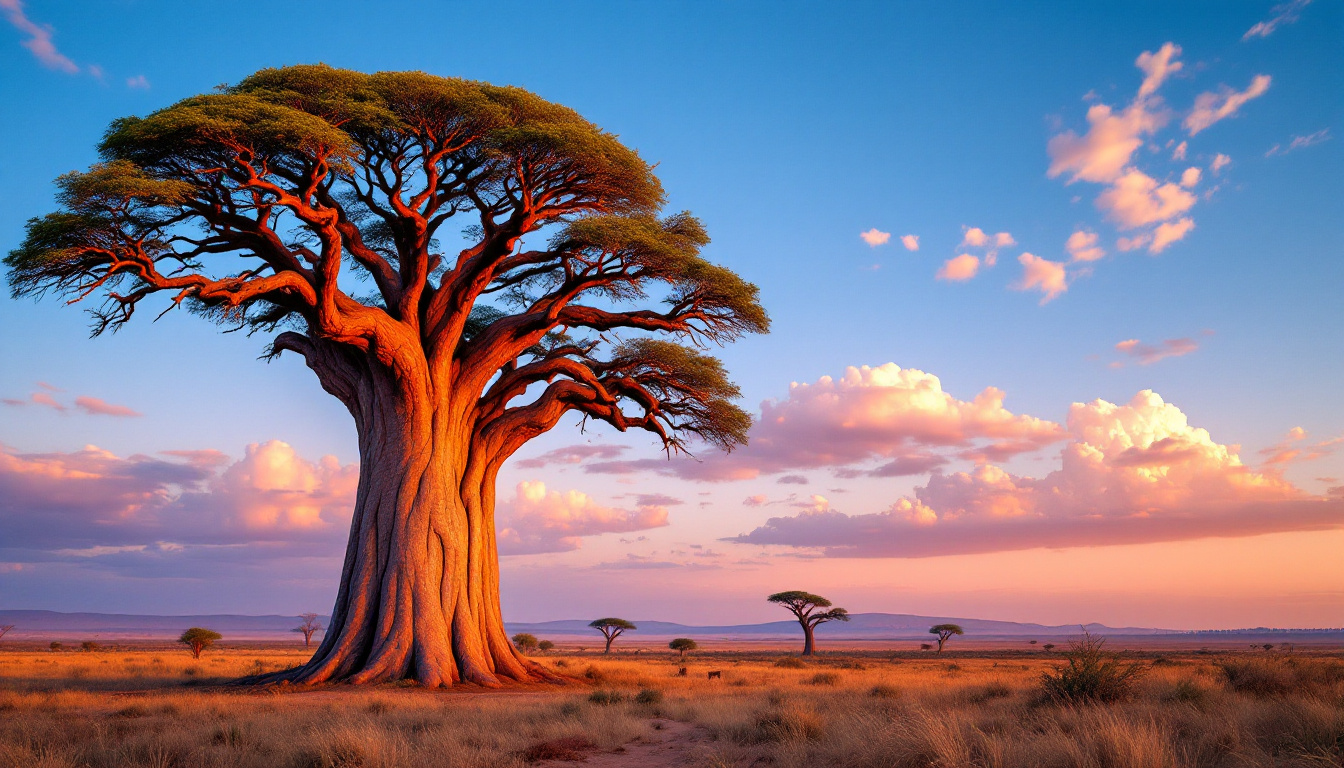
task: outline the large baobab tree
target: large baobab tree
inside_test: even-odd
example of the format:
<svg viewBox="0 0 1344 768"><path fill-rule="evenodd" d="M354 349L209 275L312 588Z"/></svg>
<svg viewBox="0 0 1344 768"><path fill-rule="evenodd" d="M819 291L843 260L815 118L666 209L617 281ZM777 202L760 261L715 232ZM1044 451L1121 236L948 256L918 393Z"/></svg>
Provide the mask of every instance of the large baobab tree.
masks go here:
<svg viewBox="0 0 1344 768"><path fill-rule="evenodd" d="M58 179L60 210L29 222L25 241L5 259L13 294L105 299L93 313L95 334L124 325L143 304L161 312L181 306L234 328L275 334L267 354L296 353L353 415L360 449L360 479L339 593L323 643L305 666L271 677L304 683L414 679L430 687L464 681L490 686L546 675L511 646L501 618L494 514L496 475L512 453L571 413L622 430L647 430L670 452L684 450L693 439L726 451L744 442L751 418L733 403L739 392L705 347L769 327L754 286L700 255L709 238L688 212L662 216L663 191L648 162L579 115L521 89L408 72L365 74L317 65L261 70L239 84L112 124L101 145L102 163Z"/></svg>
<svg viewBox="0 0 1344 768"><path fill-rule="evenodd" d="M850 618L845 608L832 608L832 602L824 597L803 591L794 590L770 595L766 600L783 606L792 612L802 627L804 634L804 647L801 655L810 656L814 654L814 630L817 625L831 621L841 621L848 622Z"/></svg>

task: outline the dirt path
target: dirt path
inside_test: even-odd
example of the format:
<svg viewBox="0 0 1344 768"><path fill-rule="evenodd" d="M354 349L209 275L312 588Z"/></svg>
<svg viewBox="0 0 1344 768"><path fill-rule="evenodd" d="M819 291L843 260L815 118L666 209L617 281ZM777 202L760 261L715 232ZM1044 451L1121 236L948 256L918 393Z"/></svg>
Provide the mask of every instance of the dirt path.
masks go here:
<svg viewBox="0 0 1344 768"><path fill-rule="evenodd" d="M709 742L709 734L704 728L681 722L660 718L650 721L651 728L648 733L613 752L578 751L574 754L562 759L544 760L532 764L540 768L572 768L580 761L585 768L623 768L629 766L638 766L642 768L683 768L691 765L699 747Z"/></svg>

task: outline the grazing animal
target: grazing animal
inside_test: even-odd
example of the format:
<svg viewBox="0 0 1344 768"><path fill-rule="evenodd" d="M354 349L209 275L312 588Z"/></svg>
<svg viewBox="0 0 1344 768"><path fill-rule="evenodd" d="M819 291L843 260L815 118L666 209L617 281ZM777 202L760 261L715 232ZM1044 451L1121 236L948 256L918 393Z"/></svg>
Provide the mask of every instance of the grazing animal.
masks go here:
<svg viewBox="0 0 1344 768"><path fill-rule="evenodd" d="M712 680L717 678L720 679L722 678L722 671L709 671L707 674L707 679Z"/></svg>
<svg viewBox="0 0 1344 768"><path fill-rule="evenodd" d="M678 676L687 676L687 667L680 667L678 672Z"/></svg>

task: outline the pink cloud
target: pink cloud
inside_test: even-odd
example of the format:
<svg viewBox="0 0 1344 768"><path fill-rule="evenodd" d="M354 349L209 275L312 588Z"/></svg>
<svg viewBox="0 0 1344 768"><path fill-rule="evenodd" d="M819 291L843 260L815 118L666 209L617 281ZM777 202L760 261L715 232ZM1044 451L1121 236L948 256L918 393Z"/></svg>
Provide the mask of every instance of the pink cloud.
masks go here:
<svg viewBox="0 0 1344 768"><path fill-rule="evenodd" d="M1096 546L1219 537L1235 537L1287 531L1344 527L1344 500L1308 495L1272 472L1256 472L1243 465L1234 448L1213 441L1207 431L1191 426L1180 410L1146 389L1122 406L1100 400L1072 405L1067 425L1072 439L1062 451L1060 467L1040 480L1010 473L989 463L968 472L932 475L927 484L880 513L849 515L829 509L771 520L733 542L822 548L827 555L847 557L918 557L1050 547Z"/></svg>
<svg viewBox="0 0 1344 768"><path fill-rule="evenodd" d="M1066 241L1065 247L1074 262L1088 262L1097 260L1105 256L1106 252L1097 245L1099 237L1096 233L1083 230L1079 230L1072 233Z"/></svg>
<svg viewBox="0 0 1344 768"><path fill-rule="evenodd" d="M1272 467L1298 462L1315 460L1331 454L1344 442L1344 436L1308 444L1306 440L1308 433L1302 427L1294 427L1276 444L1259 451L1260 455L1265 456L1264 465Z"/></svg>
<svg viewBox="0 0 1344 768"><path fill-rule="evenodd" d="M1067 290L1067 279L1065 267L1062 263L1051 261L1025 252L1018 257L1024 269L1022 279L1012 287L1018 290L1040 290L1044 295L1039 303L1043 305Z"/></svg>
<svg viewBox="0 0 1344 768"><path fill-rule="evenodd" d="M1199 182L1202 174L1201 169L1197 167L1188 167L1182 174L1180 182L1180 186L1187 188L1192 188Z"/></svg>
<svg viewBox="0 0 1344 768"><path fill-rule="evenodd" d="M1194 195L1177 185L1170 183L1160 184L1154 179L1141 171L1130 168L1097 197L1096 206L1122 229L1133 229L1158 223L1177 217L1193 207L1197 199Z"/></svg>
<svg viewBox="0 0 1344 768"><path fill-rule="evenodd" d="M103 415L117 417L138 417L143 415L128 407L108 403L98 398L80 396L75 399L75 406L87 414L94 415Z"/></svg>
<svg viewBox="0 0 1344 768"><path fill-rule="evenodd" d="M520 468L536 469L551 465L574 465L579 464L589 459L615 459L628 450L628 446L620 445L573 445L552 450L532 458L519 461L514 465Z"/></svg>
<svg viewBox="0 0 1344 768"><path fill-rule="evenodd" d="M891 237L891 233L887 232L883 232L875 228L870 229L870 230L860 233L860 237L871 247L876 247L887 243Z"/></svg>
<svg viewBox="0 0 1344 768"><path fill-rule="evenodd" d="M534 554L569 551L580 548L581 537L610 533L625 533L666 526L668 522L668 512L665 505L642 503L634 510L624 510L599 505L588 495L575 490L565 492L549 491L542 481L523 481L516 486L514 498L501 503L499 541L501 555Z"/></svg>
<svg viewBox="0 0 1344 768"><path fill-rule="evenodd" d="M587 464L587 472L615 474L651 471L697 480L720 481L751 479L762 475L817 468L853 468L857 472L887 476L910 474L918 466L936 467L946 460L916 448L949 448L986 452L1000 458L1036 450L1063 438L1059 424L1013 413L1003 407L1005 393L989 386L970 401L961 400L944 391L937 376L889 363L879 367L849 367L839 379L826 376L811 384L792 383L787 399L764 401L748 445L728 455L703 461L650 459ZM858 465L885 459L886 465L873 470Z"/></svg>
<svg viewBox="0 0 1344 768"><path fill-rule="evenodd" d="M1066 173L1071 174L1068 182L1085 181L1105 183L1117 180L1129 164L1133 155L1143 143L1144 137L1153 133L1164 125L1168 118L1164 111L1150 111L1149 102L1137 98L1129 107L1117 114L1106 104L1093 105L1087 112L1089 131L1081 137L1071 130L1050 138L1046 149L1052 161L1046 173L1052 179Z"/></svg>
<svg viewBox="0 0 1344 768"><path fill-rule="evenodd" d="M1199 350L1199 343L1193 338L1178 338L1164 340L1156 346L1144 344L1136 339L1123 340L1115 345L1115 350L1135 360L1140 366L1146 366L1167 358L1184 356Z"/></svg>
<svg viewBox="0 0 1344 768"><path fill-rule="evenodd" d="M11 25L29 37L21 43L43 66L71 74L79 73L79 66L59 51L54 44L53 37L54 29L49 25L36 23L27 17L21 0L0 0L0 7Z"/></svg>
<svg viewBox="0 0 1344 768"><path fill-rule="evenodd" d="M1195 226L1193 219L1189 217L1185 217L1172 222L1165 222L1154 228L1152 241L1148 249L1150 253L1161 253L1167 246L1184 238Z"/></svg>
<svg viewBox="0 0 1344 768"><path fill-rule="evenodd" d="M904 247L909 251L914 252L919 250L919 237L912 234L902 235L900 239Z"/></svg>
<svg viewBox="0 0 1344 768"><path fill-rule="evenodd" d="M1155 53L1144 51L1136 60L1136 65L1146 74L1138 92L1138 97L1143 98L1156 92L1167 77L1183 68L1182 62L1174 60L1181 54L1181 47L1168 41Z"/></svg>
<svg viewBox="0 0 1344 768"><path fill-rule="evenodd" d="M1244 34L1242 40L1246 41L1256 37L1262 38L1267 37L1275 31L1278 26L1291 23L1298 20L1300 13L1312 0L1291 0L1288 2L1273 6L1270 18L1255 24Z"/></svg>
<svg viewBox="0 0 1344 768"><path fill-rule="evenodd" d="M358 480L358 465L342 465L331 455L314 462L301 458L287 443L272 441L248 446L244 458L225 467L220 453L212 451L171 452L174 457L187 458L186 464L137 455L123 458L93 446L69 453L25 454L8 449L0 450L0 537L9 547L66 550L100 546L139 546L162 542L213 545L265 542L337 541L347 531Z"/></svg>
<svg viewBox="0 0 1344 768"><path fill-rule="evenodd" d="M980 264L979 258L969 254L963 254L947 260L936 274L936 279L951 281L963 281L971 279L977 274Z"/></svg>
<svg viewBox="0 0 1344 768"><path fill-rule="evenodd" d="M1270 88L1271 76L1261 74L1255 76L1245 91L1236 91L1226 86L1222 87L1218 93L1208 92L1197 95L1192 111L1183 122L1191 137L1222 120L1232 116L1247 102L1264 94Z"/></svg>
<svg viewBox="0 0 1344 768"><path fill-rule="evenodd" d="M30 395L30 401L35 404L54 409L61 412L64 412L68 409L62 404L57 401L50 395L45 392L35 392Z"/></svg>
<svg viewBox="0 0 1344 768"><path fill-rule="evenodd" d="M1327 141L1331 138L1328 127L1305 136L1299 135L1292 138L1287 148L1282 148L1281 144L1276 144L1265 153L1266 157L1285 154L1300 149L1316 145Z"/></svg>
<svg viewBox="0 0 1344 768"><path fill-rule="evenodd" d="M1210 170L1217 175L1222 168L1230 164L1231 159L1228 155L1217 153L1210 165Z"/></svg>

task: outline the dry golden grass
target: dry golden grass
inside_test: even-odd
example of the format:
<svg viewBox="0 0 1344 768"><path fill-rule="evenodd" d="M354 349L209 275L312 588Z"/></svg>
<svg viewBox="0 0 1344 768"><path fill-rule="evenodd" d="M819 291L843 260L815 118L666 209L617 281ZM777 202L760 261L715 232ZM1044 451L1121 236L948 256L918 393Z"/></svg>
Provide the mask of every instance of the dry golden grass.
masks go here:
<svg viewBox="0 0 1344 768"><path fill-rule="evenodd" d="M1344 765L1344 663L1337 656L1191 655L1142 662L1148 670L1130 699L1110 704L1060 705L1041 699L1038 682L1053 660L1044 654L901 658L826 656L799 666L778 666L774 656L726 653L692 658L683 677L674 657L548 656L539 661L577 679L573 685L493 692L476 690L430 691L409 687L244 690L221 685L230 678L294 665L302 653L276 650L218 649L195 661L183 650L154 649L84 653L0 652L0 768L260 766L287 768L398 768L402 766L524 766L528 755L564 754L573 744L609 752L636 739L655 739L655 716L696 724L700 734L688 764L707 766L985 766L1133 768ZM707 680L707 671L721 671L722 680Z"/></svg>

